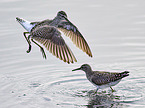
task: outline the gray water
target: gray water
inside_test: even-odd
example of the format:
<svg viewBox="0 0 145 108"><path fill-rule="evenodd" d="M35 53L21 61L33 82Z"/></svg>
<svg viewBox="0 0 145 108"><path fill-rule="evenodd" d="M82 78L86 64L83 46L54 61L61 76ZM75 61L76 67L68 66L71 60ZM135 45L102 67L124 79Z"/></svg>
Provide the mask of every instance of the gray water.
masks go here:
<svg viewBox="0 0 145 108"><path fill-rule="evenodd" d="M0 3L0 72L0 108L57 108L61 107L66 108L76 108L80 107L83 108L107 107L128 108L145 107L145 0L70 0L6 0L1 0ZM69 39L62 34L66 42L72 50L78 61L77 63L72 64L68 64L61 61L48 52L47 53L47 60L43 59L39 49L34 43L33 45L31 53L27 54L28 45L23 36L24 29L15 20L16 16L32 21L40 21L46 19L51 19L55 17L58 11L63 10L68 14L68 18L77 26L87 41L93 53L93 58L89 57L75 46ZM124 71L125 70L130 71L130 76L125 78L117 85L113 87L116 92L112 93L111 92L110 88L99 90L96 96L91 95L96 88L86 79L84 72L80 71L72 72L72 69L80 67L84 63L90 64L94 70L102 70L116 72Z"/></svg>

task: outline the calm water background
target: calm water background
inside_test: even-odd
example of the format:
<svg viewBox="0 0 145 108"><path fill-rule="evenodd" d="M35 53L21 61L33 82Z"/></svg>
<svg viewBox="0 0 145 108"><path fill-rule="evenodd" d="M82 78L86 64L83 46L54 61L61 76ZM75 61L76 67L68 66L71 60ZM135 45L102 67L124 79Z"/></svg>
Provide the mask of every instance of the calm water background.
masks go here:
<svg viewBox="0 0 145 108"><path fill-rule="evenodd" d="M90 108L99 106L110 107L131 107L129 108L138 107L145 107L145 0L87 0L36 0L1 0L0 3L0 71L0 108L56 108L62 107L67 108L81 107L86 108L86 107ZM31 21L38 21L46 19L51 19L55 17L58 11L63 10L68 14L68 18L77 26L89 44L93 54L93 58L89 57L75 46L72 43L68 37L64 37L67 43L72 50L78 61L76 64L68 64L61 61L47 52L47 60L43 59L38 47L33 44L32 52L28 54L26 52L28 46L22 34L25 30L15 21L15 17L18 16ZM130 71L130 76L125 78L117 85L113 87L117 92L111 93L109 88L99 90L99 94L96 96L92 96L91 92L96 89L86 78L84 72L80 71L72 72L71 70L85 63L90 64L94 70L117 71L117 72L126 70Z"/></svg>

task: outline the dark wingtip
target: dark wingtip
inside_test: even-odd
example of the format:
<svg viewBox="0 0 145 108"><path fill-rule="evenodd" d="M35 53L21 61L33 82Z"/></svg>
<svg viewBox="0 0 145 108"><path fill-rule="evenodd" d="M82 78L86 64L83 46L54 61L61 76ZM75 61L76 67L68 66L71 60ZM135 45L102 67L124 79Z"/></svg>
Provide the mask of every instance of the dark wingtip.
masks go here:
<svg viewBox="0 0 145 108"><path fill-rule="evenodd" d="M86 52L86 53L89 57L93 57L92 53L90 53Z"/></svg>

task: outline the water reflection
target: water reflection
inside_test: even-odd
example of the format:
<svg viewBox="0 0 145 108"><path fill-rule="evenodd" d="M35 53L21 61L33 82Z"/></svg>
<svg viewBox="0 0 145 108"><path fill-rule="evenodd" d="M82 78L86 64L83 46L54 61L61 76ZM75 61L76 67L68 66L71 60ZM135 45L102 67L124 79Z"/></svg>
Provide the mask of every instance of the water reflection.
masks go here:
<svg viewBox="0 0 145 108"><path fill-rule="evenodd" d="M83 97L87 97L88 99L88 104L84 106L87 106L87 108L106 107L112 108L113 107L120 107L124 105L121 103L120 102L120 96L113 94L110 90L109 92L105 91L98 92L97 94L94 94L95 90L91 90L89 91L82 91L77 93L76 96Z"/></svg>

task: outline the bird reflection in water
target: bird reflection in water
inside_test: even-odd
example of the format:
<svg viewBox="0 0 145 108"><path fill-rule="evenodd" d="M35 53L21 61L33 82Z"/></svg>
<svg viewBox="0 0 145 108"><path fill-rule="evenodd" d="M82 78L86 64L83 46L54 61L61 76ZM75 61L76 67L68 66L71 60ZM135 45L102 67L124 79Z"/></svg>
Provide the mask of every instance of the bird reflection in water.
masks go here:
<svg viewBox="0 0 145 108"><path fill-rule="evenodd" d="M111 92L113 91L109 91L108 93L105 91L97 92L99 93L95 94L94 93L95 90L91 90L89 91L81 91L76 94L76 96L81 97L87 97L88 103L87 105L83 105L83 106L87 106L87 108L104 108L108 107L107 108L121 107L124 105L122 104L121 104L119 100L120 100L120 96L115 95Z"/></svg>

